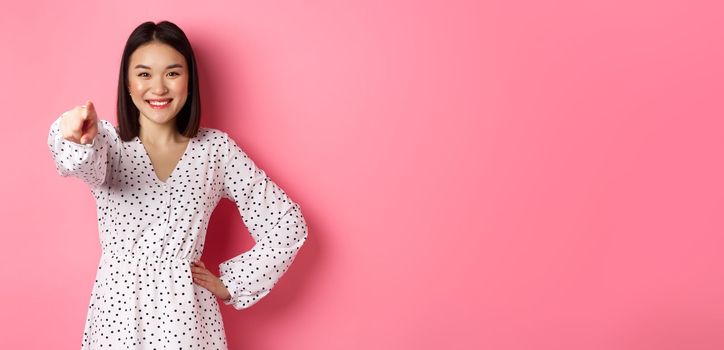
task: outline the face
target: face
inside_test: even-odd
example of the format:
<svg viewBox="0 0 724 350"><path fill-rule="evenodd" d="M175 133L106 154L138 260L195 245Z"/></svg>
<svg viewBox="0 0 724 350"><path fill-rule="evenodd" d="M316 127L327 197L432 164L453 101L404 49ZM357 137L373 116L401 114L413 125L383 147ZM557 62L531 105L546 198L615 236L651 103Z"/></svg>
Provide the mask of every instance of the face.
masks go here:
<svg viewBox="0 0 724 350"><path fill-rule="evenodd" d="M128 88L133 102L140 112L139 118L141 123L150 122L158 124L165 124L174 122L175 117L184 105L188 97L188 69L186 61L183 55L167 44L154 41L137 48L131 55L128 70Z"/></svg>

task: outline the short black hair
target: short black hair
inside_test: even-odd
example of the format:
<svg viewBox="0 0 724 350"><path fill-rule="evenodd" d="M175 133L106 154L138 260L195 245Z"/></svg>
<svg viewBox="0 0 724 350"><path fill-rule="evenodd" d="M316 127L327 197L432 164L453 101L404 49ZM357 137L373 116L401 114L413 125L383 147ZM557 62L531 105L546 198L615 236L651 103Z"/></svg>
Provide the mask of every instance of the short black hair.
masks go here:
<svg viewBox="0 0 724 350"><path fill-rule="evenodd" d="M163 21L156 23L149 21L141 24L133 30L128 39L124 49L120 66L118 86L117 115L119 126L119 136L124 141L129 141L139 135L140 128L139 117L139 111L131 99L128 88L128 67L130 63L130 57L137 48L153 41L161 42L172 47L184 56L187 62L189 75L188 86L189 95L184 105L176 117L177 130L186 137L195 137L200 127L200 116L201 112L198 76L195 57L191 45L184 32L174 23L167 21Z"/></svg>

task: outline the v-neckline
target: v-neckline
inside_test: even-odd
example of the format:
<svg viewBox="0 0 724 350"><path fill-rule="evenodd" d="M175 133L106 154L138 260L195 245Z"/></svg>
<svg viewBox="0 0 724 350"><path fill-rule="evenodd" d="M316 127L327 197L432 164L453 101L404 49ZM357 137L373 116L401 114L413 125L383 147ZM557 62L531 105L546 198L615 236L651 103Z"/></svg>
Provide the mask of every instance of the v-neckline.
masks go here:
<svg viewBox="0 0 724 350"><path fill-rule="evenodd" d="M142 150L147 160L151 167L152 176L154 180L158 183L162 185L167 185L173 180L173 176L186 157L186 155L190 149L194 138L192 137L190 138L182 155L176 163L173 169L169 174L165 181L161 181L157 173L149 154L139 136L136 136L135 140L136 139Z"/></svg>

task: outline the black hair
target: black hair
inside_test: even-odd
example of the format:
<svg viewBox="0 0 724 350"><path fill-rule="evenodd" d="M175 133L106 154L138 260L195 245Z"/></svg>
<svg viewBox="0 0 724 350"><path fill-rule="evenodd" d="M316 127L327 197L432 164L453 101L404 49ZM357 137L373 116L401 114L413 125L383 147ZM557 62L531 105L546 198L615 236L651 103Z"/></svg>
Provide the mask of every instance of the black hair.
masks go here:
<svg viewBox="0 0 724 350"><path fill-rule="evenodd" d="M188 83L188 89L189 95L184 105L176 117L176 126L178 131L186 137L195 137L200 127L200 103L199 84L195 57L191 45L183 31L174 23L167 21L162 21L156 24L148 20L134 29L127 41L124 49L120 66L118 86L117 114L119 125L119 136L124 141L129 141L139 135L140 127L139 119L140 112L131 99L128 88L128 67L130 63L130 57L137 48L153 41L161 42L172 47L185 57L188 67L189 78Z"/></svg>

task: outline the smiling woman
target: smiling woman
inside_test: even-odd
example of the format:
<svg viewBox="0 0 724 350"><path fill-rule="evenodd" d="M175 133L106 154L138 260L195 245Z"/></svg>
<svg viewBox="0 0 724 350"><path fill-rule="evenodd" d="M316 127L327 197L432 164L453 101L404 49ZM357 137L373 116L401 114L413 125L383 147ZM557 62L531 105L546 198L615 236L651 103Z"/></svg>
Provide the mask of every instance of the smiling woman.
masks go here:
<svg viewBox="0 0 724 350"><path fill-rule="evenodd" d="M129 141L139 135L142 123L151 122L162 124L177 116L175 123L177 131L187 137L194 137L200 125L200 101L199 82L193 50L183 31L172 23L164 21L156 25L151 22L144 23L135 29L131 34L124 49L119 73L117 113L119 120L120 136L123 141ZM162 113L157 113L155 107L164 107ZM162 105L166 101L170 101L171 106Z"/></svg>
<svg viewBox="0 0 724 350"><path fill-rule="evenodd" d="M201 126L197 69L192 49L184 33L175 25L166 21L156 24L147 21L132 32L124 51L119 79L118 111L119 127L98 118L91 101L65 112L52 123L48 136L48 145L60 176L76 176L89 185L96 200L99 236L102 252L88 310L81 349L153 348L196 349L227 349L226 336L217 299L239 310L250 307L267 295L289 267L307 238L307 227L299 206L257 166L226 132ZM252 249L219 264L220 276L212 274L201 260L210 214L222 198L234 201L245 225L256 242Z"/></svg>

